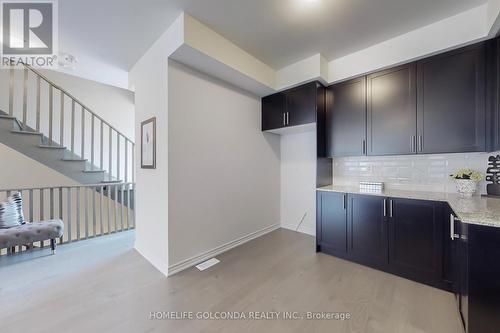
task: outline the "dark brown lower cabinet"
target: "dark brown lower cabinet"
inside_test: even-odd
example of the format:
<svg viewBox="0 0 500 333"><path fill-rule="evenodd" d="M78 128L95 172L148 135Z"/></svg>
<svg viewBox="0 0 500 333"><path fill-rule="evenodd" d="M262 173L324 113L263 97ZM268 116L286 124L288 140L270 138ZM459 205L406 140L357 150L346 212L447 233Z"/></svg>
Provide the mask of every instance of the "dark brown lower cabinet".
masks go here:
<svg viewBox="0 0 500 333"><path fill-rule="evenodd" d="M343 256L347 254L347 211L346 207L347 203L347 195L342 193L328 192L317 192L317 243L318 251L321 250L331 254Z"/></svg>
<svg viewBox="0 0 500 333"><path fill-rule="evenodd" d="M394 199L390 198L388 203L389 227L389 261L392 269L396 270L400 274L415 280L425 282L432 285L438 282L437 286L441 286L443 267L442 263L443 259L443 204L440 202L404 199Z"/></svg>
<svg viewBox="0 0 500 333"><path fill-rule="evenodd" d="M439 202L417 200L389 198L371 195L348 194L318 191L317 198L317 250L329 254L366 265L416 281L447 290L449 288L443 277L443 204Z"/></svg>
<svg viewBox="0 0 500 333"><path fill-rule="evenodd" d="M500 228L468 224L457 222L454 242L457 248L454 254L457 266L457 272L455 293L459 310L467 333L495 333L500 331L500 266L499 262L500 254Z"/></svg>
<svg viewBox="0 0 500 333"><path fill-rule="evenodd" d="M456 219L451 209L446 203L430 201L317 191L317 250L348 260L366 265L419 282L455 293L458 309L467 333L496 333L500 331L500 228L461 223Z"/></svg>
<svg viewBox="0 0 500 333"><path fill-rule="evenodd" d="M375 196L355 195L349 195L348 206L348 221L349 229L348 233L349 247L349 254L359 262L377 266L379 265L383 266L387 264L388 259L387 250L387 236L386 205L387 199Z"/></svg>

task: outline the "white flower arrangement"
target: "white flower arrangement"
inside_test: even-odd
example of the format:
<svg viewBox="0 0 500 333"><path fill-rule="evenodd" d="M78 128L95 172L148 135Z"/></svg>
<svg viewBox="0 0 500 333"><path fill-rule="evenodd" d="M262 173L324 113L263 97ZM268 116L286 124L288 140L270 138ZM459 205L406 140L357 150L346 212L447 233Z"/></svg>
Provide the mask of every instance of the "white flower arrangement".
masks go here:
<svg viewBox="0 0 500 333"><path fill-rule="evenodd" d="M459 170L450 176L452 178L456 180L472 180L476 182L480 182L483 178L482 174L478 172L468 168L464 168Z"/></svg>

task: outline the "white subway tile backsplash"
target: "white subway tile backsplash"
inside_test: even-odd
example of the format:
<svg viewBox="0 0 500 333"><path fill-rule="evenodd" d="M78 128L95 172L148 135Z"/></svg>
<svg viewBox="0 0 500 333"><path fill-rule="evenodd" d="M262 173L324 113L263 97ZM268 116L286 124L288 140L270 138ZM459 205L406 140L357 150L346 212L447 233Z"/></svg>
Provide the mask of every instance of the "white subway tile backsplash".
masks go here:
<svg viewBox="0 0 500 333"><path fill-rule="evenodd" d="M393 189L408 189L426 191L451 192L456 191L454 182L448 176L460 168L470 168L478 171L485 175L489 156L499 153L469 153L467 154L446 154L371 157L370 156L334 158L333 165L334 183L338 185L358 185L359 181L380 181L385 183L386 188ZM486 184L483 180L479 186L480 193L486 193Z"/></svg>

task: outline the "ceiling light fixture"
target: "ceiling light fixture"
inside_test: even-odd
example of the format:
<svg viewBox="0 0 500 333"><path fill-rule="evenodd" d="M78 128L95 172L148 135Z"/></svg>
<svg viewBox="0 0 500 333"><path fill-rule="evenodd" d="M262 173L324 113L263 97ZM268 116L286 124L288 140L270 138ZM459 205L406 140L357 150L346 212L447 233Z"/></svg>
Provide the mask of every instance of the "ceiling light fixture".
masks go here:
<svg viewBox="0 0 500 333"><path fill-rule="evenodd" d="M296 4L302 6L318 6L321 2L321 0L295 0Z"/></svg>

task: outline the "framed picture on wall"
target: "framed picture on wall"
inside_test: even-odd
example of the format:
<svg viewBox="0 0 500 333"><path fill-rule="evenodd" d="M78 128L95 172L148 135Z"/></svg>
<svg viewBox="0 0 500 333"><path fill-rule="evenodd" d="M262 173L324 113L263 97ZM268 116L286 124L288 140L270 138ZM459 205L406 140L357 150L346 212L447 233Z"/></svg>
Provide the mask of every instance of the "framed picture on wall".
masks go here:
<svg viewBox="0 0 500 333"><path fill-rule="evenodd" d="M156 169L156 116L145 121L141 122L141 168L146 169Z"/></svg>

